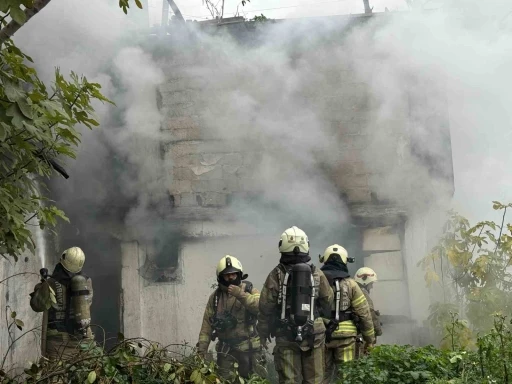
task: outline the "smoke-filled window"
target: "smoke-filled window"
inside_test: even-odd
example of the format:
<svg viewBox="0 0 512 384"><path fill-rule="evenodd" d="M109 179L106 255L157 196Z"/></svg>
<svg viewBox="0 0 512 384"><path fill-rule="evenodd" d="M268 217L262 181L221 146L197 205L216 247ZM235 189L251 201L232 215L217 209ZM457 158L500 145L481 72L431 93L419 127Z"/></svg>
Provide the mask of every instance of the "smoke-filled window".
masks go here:
<svg viewBox="0 0 512 384"><path fill-rule="evenodd" d="M146 248L146 253L144 265L140 269L141 276L149 283L171 283L179 281L180 277L179 259L180 255L180 242L177 235L172 234L167 236L163 236L154 240L154 243Z"/></svg>

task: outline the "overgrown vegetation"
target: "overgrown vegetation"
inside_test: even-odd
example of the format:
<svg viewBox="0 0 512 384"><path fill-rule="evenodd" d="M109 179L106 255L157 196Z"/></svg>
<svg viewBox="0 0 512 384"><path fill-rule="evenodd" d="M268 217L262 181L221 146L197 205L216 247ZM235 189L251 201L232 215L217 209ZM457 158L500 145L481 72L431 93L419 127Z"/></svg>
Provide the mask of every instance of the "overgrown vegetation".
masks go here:
<svg viewBox="0 0 512 384"><path fill-rule="evenodd" d="M275 378L266 379L255 376L248 380L241 379L235 369L230 380L223 379L219 374L215 363L201 359L194 353L194 349L187 345L173 345L164 347L159 344L141 338L125 339L119 334L119 344L107 351L96 345L84 345L71 360L55 362L44 360L32 364L21 373L14 374L6 369L0 372L0 384L42 383L49 382L96 383L139 383L148 384L171 383L237 383L268 384L275 382ZM494 325L490 332L478 338L476 349L471 351L460 349L452 351L438 349L433 346L419 347L392 345L383 345L375 347L369 355L359 360L344 364L340 367L338 383L369 384L385 383L408 384L422 383L429 384L472 384L509 383L512 378L512 344L511 321L504 316L496 315L494 319Z"/></svg>
<svg viewBox="0 0 512 384"><path fill-rule="evenodd" d="M141 338L125 339L120 333L118 345L107 351L95 344L82 344L80 349L72 359L63 361L50 361L43 359L39 362L32 363L23 373L15 374L0 370L0 384L24 383L29 384L54 382L71 383L138 383L142 384L181 383L209 384L218 383L263 384L270 382L256 376L246 380L240 377L235 367L229 380L225 380L219 374L215 362L207 362L196 355L191 347L186 345L178 345L164 346Z"/></svg>
<svg viewBox="0 0 512 384"><path fill-rule="evenodd" d="M430 325L436 333L442 348L453 349L462 347L474 348L478 335L488 332L494 325L494 314L512 314L512 275L509 268L512 258L512 224L505 224L507 209L511 208L512 204L505 205L495 200L492 209L503 212L501 224L490 221L483 221L471 226L468 220L452 211L439 243L420 264L425 270L425 278L427 285L433 289L441 300L431 305Z"/></svg>
<svg viewBox="0 0 512 384"><path fill-rule="evenodd" d="M501 315L495 315L494 324L490 332L478 338L476 350L457 349L450 351L429 346L425 347L418 347L390 345L375 346L370 355L359 360L343 365L340 370L340 378L339 383L362 384L392 383L403 384L423 383L436 384L460 384L509 383L512 378L512 344L511 321Z"/></svg>

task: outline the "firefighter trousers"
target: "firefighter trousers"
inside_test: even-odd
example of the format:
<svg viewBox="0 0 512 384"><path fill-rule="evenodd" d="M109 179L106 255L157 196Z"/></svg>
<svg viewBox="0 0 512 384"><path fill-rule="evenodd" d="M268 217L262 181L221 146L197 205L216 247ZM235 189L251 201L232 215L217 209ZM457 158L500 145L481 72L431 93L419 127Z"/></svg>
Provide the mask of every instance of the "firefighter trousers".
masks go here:
<svg viewBox="0 0 512 384"><path fill-rule="evenodd" d="M279 384L322 384L324 376L324 344L315 347L304 352L297 343L291 343L288 345L279 345L275 347L273 352L275 368L278 374L279 380Z"/></svg>
<svg viewBox="0 0 512 384"><path fill-rule="evenodd" d="M344 362L352 361L355 357L356 347L356 337L351 337L347 338L333 340L326 344L325 351L325 377L323 383L326 384L336 382L339 365Z"/></svg>
<svg viewBox="0 0 512 384"><path fill-rule="evenodd" d="M261 353L257 350L244 352L231 348L227 353L219 352L217 354L217 364L219 367L219 374L226 379L232 378L235 369L233 364L237 363L238 367L237 369L240 376L244 378L249 378L255 371L258 364L261 364Z"/></svg>

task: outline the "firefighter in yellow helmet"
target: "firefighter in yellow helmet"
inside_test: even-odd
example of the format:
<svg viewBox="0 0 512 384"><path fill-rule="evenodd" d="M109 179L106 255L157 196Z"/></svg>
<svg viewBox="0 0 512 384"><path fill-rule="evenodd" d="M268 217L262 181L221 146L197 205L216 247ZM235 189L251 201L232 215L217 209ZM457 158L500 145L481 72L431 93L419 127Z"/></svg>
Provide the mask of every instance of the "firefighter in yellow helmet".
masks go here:
<svg viewBox="0 0 512 384"><path fill-rule="evenodd" d="M321 268L334 292L334 302L328 314L324 313L324 318L328 318L326 337L327 341L325 352L325 365L326 369L324 383L330 383L336 373L336 366L343 362L352 361L355 356L356 349L357 323L361 330L362 335L368 346L374 344L374 330L369 306L365 296L354 279L351 278L347 268L348 254L345 248L337 244L326 247L323 255L319 255L320 262L324 264Z"/></svg>
<svg viewBox="0 0 512 384"><path fill-rule="evenodd" d="M262 358L260 342L256 330L256 325L260 292L254 288L251 282L244 280L249 276L243 273L242 263L234 256L226 255L219 261L216 271L218 287L210 296L204 312L203 320L197 345L198 354L203 357L207 353L210 342L214 341L218 338L216 346L217 360L221 375L228 379L234 370L234 362L238 363L238 371L241 377L248 378L254 371L260 374L264 369L264 363Z"/></svg>
<svg viewBox="0 0 512 384"><path fill-rule="evenodd" d="M333 298L333 293L324 274L310 262L308 237L305 232L295 226L285 230L281 237L279 244L279 249L281 256L278 266L271 271L264 284L259 304L258 329L262 344L266 347L266 341L275 336L276 345L273 352L275 367L279 377L279 384L319 384L323 382L324 376L324 361L325 327L323 320L319 315L319 309L330 310Z"/></svg>
<svg viewBox="0 0 512 384"><path fill-rule="evenodd" d="M370 292L373 287L374 282L378 281L376 272L372 269L368 267L362 267L356 272L355 277L355 281L357 282L366 298L369 305L373 323L375 332L375 336L382 336L382 329L381 324L379 318L380 313L374 309L374 305L372 300L370 297ZM358 352L358 356L362 354L365 348L361 349L361 347Z"/></svg>
<svg viewBox="0 0 512 384"><path fill-rule="evenodd" d="M90 307L92 303L93 291L91 279L85 275L81 271L85 261L85 253L78 247L73 247L64 251L61 255L60 262L56 265L52 274L48 277L48 272L45 268L41 269L41 283L37 284L31 296L30 303L32 309L37 312L43 312L42 355L50 359L68 359L78 352L78 346L82 343L92 343L94 336L90 327L91 322Z"/></svg>

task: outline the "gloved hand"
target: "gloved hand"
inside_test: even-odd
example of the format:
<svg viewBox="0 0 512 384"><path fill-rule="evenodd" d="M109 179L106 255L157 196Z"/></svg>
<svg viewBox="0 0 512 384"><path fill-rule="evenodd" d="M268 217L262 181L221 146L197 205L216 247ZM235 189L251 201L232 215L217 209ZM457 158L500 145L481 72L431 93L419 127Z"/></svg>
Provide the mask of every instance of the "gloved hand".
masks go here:
<svg viewBox="0 0 512 384"><path fill-rule="evenodd" d="M268 339L264 337L260 337L260 345L262 349L267 350L268 350L267 340Z"/></svg>
<svg viewBox="0 0 512 384"><path fill-rule="evenodd" d="M233 296L237 298L240 298L243 294L241 287L233 285L229 285L228 289L228 293Z"/></svg>

